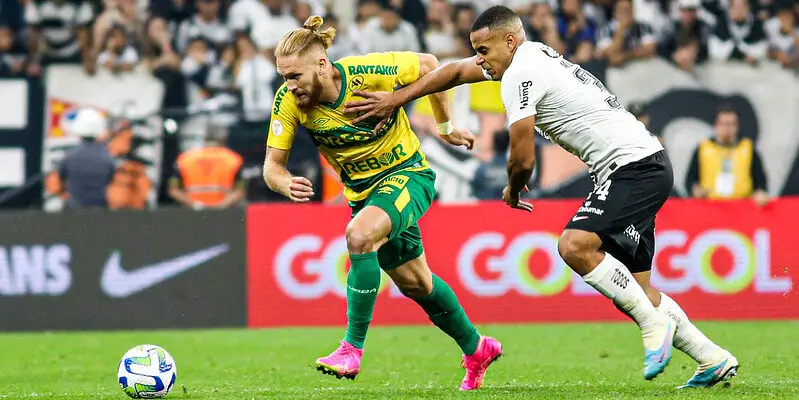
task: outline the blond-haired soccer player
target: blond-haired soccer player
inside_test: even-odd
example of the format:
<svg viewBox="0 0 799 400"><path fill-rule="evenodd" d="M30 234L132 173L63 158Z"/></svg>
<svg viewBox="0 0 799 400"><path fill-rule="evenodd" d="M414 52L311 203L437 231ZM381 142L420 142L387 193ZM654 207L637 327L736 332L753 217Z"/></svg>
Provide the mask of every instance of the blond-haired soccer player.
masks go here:
<svg viewBox="0 0 799 400"><path fill-rule="evenodd" d="M627 111L599 80L543 43L527 41L519 16L505 6L492 6L475 19L469 36L477 56L443 66L411 85L392 93L355 93L367 99L352 102L346 110L363 113L355 122L363 118L379 118L400 105L420 96L445 90L461 84L489 80L501 80L501 96L507 113L510 135L510 154L508 162L508 184L502 197L509 206L530 212L533 205L520 200L520 193L528 182L535 162L534 130L539 127L545 136L585 162L594 177L595 187L567 225L559 241L558 250L564 261L590 285L609 299L636 322L642 331L645 353L643 377L653 379L663 371L671 359L672 344L699 362L699 367L684 387L708 387L736 375L739 364L736 358L710 340L696 328L676 301L649 285L655 245L655 216L670 194L673 184L672 166L661 143Z"/></svg>
<svg viewBox="0 0 799 400"><path fill-rule="evenodd" d="M418 303L436 326L456 341L463 353L463 366L467 369L460 390L472 390L480 387L487 368L502 352L500 343L495 339L480 335L467 317L456 296L448 284L432 273L426 262L417 221L428 209L434 197L435 172L430 169L406 115L402 109L393 112L387 121L371 120L357 125L350 122L358 115L343 113L344 102L353 99L352 91L359 89L390 91L399 86L410 84L439 65L432 55L404 52L378 53L361 56L347 57L331 63L325 51L332 43L335 31L331 28L320 30L322 18L313 15L301 28L290 31L280 41L276 49L277 70L286 80L275 96L267 144L268 149L264 167L264 178L270 188L299 203L307 202L314 192L307 178L292 176L285 167L297 129L302 125L311 136L319 151L339 173L352 209L352 219L346 228L346 239L351 265L347 280L347 332L339 347L330 355L316 360L316 368L325 373L352 379L359 373L365 338L370 323L383 269L406 296ZM475 138L466 131L451 128L445 94L429 96L442 138L452 145L471 147ZM378 123L382 126L376 134L372 134Z"/></svg>

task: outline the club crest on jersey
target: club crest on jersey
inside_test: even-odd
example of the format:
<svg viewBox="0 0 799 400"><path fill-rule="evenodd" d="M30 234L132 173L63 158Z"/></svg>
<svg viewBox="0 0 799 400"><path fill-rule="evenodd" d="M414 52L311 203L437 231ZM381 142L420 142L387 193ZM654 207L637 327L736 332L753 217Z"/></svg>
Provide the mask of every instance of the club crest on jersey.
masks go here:
<svg viewBox="0 0 799 400"><path fill-rule="evenodd" d="M349 89L354 91L355 90L360 90L362 87L364 83L364 79L362 75L358 75L353 77L350 79Z"/></svg>
<svg viewBox="0 0 799 400"><path fill-rule="evenodd" d="M528 107L529 103L529 90L532 85L532 81L525 81L520 84L519 89L520 106L519 109L522 110Z"/></svg>

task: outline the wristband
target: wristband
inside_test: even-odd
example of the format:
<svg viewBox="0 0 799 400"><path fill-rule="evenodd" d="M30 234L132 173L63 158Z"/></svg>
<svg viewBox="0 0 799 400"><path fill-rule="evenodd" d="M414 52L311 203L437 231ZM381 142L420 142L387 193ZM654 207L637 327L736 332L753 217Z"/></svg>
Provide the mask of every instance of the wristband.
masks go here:
<svg viewBox="0 0 799 400"><path fill-rule="evenodd" d="M448 135L452 133L454 129L450 120L445 122L437 124L437 128L440 135Z"/></svg>

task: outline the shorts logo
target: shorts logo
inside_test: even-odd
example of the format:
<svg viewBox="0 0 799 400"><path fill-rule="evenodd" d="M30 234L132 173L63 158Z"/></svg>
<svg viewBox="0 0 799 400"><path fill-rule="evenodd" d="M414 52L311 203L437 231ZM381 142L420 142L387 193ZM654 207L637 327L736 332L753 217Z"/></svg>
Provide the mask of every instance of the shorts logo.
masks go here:
<svg viewBox="0 0 799 400"><path fill-rule="evenodd" d="M637 244L639 243L640 239L640 234L633 225L629 225L625 230L624 233Z"/></svg>
<svg viewBox="0 0 799 400"><path fill-rule="evenodd" d="M409 180L408 176L404 175L392 175L387 178L381 183L381 187L389 186L393 186L399 189L404 188L407 184Z"/></svg>

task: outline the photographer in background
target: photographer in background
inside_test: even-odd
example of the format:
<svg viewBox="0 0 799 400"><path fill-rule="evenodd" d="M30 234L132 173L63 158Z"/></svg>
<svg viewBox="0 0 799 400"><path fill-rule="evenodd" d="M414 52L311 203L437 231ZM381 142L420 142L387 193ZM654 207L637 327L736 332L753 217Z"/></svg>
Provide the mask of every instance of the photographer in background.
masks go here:
<svg viewBox="0 0 799 400"><path fill-rule="evenodd" d="M738 114L734 109L724 106L717 112L715 124L715 136L700 143L693 155L686 178L686 191L696 198L723 199L735 199L752 198L758 205L762 206L768 203L767 182L761 159L751 138L739 138Z"/></svg>

